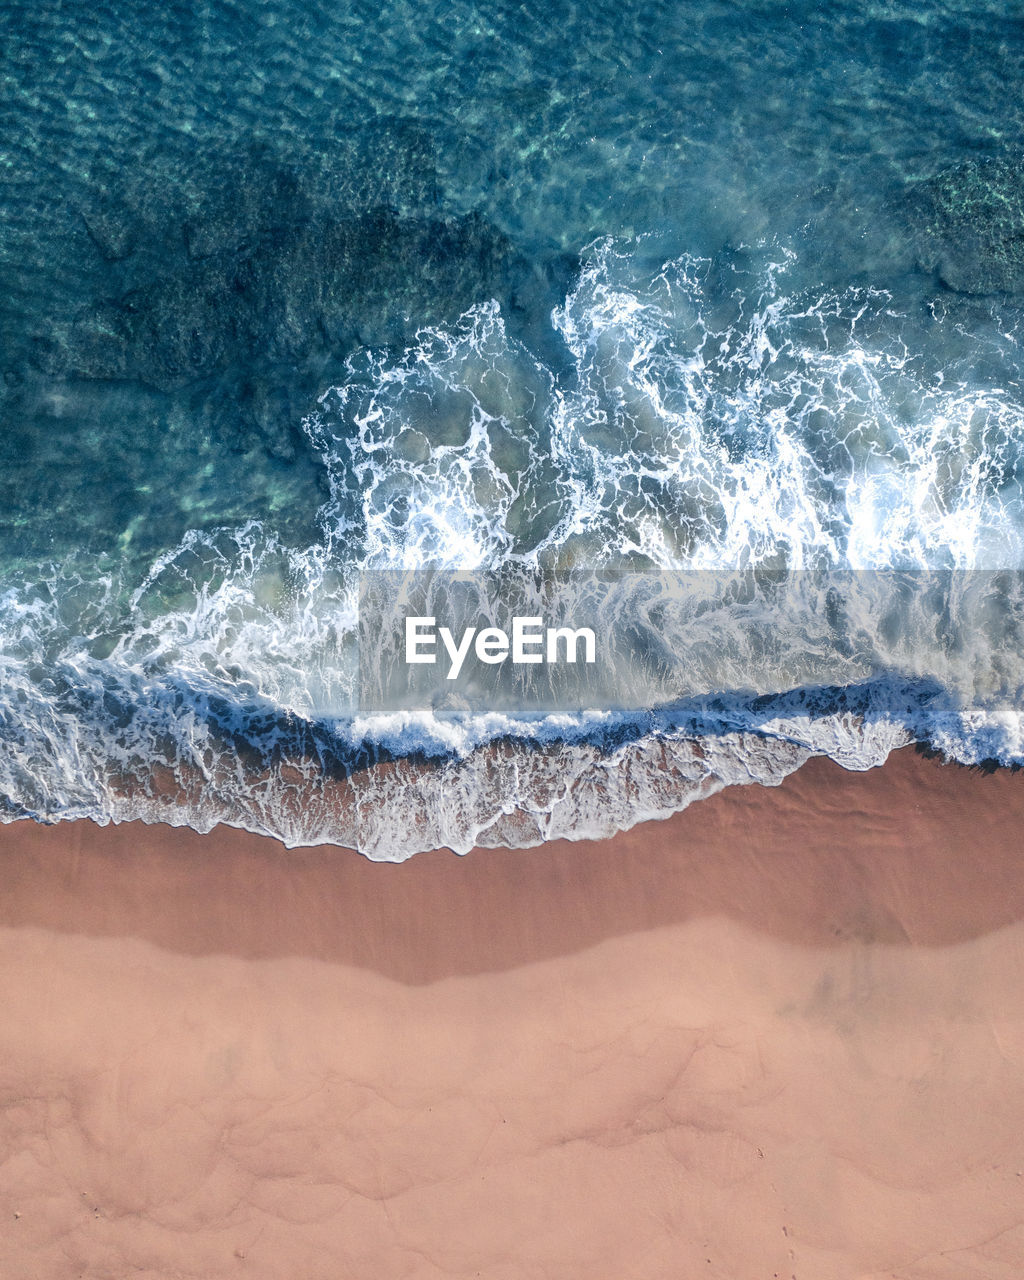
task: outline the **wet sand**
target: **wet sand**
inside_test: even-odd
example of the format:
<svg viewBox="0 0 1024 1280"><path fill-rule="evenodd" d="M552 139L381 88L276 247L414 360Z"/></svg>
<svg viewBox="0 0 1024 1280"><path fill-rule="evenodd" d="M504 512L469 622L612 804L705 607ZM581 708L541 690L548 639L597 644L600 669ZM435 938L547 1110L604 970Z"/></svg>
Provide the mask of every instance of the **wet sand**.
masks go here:
<svg viewBox="0 0 1024 1280"><path fill-rule="evenodd" d="M737 788L609 841L421 856L399 866L372 864L342 849L295 850L223 828L206 837L168 827L16 824L0 829L0 1275L15 1277L248 1277L315 1280L482 1277L486 1280L776 1280L1018 1278L1024 1256L1024 774L948 767L908 750L866 775L814 760L776 789Z"/></svg>

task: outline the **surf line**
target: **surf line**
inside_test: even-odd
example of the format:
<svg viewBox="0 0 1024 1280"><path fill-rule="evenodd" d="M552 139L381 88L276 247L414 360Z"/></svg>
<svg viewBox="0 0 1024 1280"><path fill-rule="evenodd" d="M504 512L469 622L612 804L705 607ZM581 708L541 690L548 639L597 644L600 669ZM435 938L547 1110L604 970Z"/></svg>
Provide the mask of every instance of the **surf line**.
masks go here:
<svg viewBox="0 0 1024 1280"><path fill-rule="evenodd" d="M436 618L432 616L408 616L405 621L405 662L411 664L432 664L437 661L436 642L439 636L449 659L448 681L457 679L472 645L477 660L487 664L497 664L510 660L515 664L557 663L561 661L576 664L581 643L584 663L596 663L596 637L592 628L544 627L541 617L512 617L512 634L498 627L465 627L458 642L448 626L436 627ZM559 643L564 644L563 659L559 658Z"/></svg>

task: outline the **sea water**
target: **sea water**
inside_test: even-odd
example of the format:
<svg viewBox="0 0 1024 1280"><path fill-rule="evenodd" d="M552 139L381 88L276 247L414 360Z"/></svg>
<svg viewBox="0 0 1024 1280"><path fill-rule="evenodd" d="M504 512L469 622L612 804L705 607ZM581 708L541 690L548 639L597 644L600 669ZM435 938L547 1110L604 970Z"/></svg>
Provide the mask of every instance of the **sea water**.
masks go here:
<svg viewBox="0 0 1024 1280"><path fill-rule="evenodd" d="M1024 759L1021 622L1024 617L1024 21L1012 3L824 3L406 4L222 3L183 5L7 4L1 19L0 406L0 803L5 818L169 821L205 830L222 821L298 843L341 842L388 860L440 845L511 844L611 833L739 782L775 783L814 753L863 770L912 741L968 763ZM613 615L665 655L658 682L631 681L620 653L611 684L580 686L555 708L474 695L385 709L361 698L360 671L377 660L360 627L360 584L369 574L459 572L613 576L632 585ZM659 607L667 582L686 585L687 608Z"/></svg>

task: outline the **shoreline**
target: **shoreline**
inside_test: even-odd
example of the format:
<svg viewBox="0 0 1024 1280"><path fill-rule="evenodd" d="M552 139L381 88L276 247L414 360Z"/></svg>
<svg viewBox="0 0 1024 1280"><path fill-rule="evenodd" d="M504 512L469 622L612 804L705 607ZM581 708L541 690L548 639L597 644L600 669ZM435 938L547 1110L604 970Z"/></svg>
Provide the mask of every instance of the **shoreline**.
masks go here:
<svg viewBox="0 0 1024 1280"><path fill-rule="evenodd" d="M394 951L373 946L368 931L342 938L308 933L305 920L280 912L292 886L302 885L308 903L342 905L351 914L386 908L377 926L406 926L417 913L439 919L448 908L469 971L531 962L539 944L552 956L595 944L605 936L676 924L713 909L787 940L812 945L830 944L833 937L862 937L855 925L836 933L817 896L828 886L866 885L884 854L889 878L902 880L900 906L915 923L915 941L944 946L987 928L1024 919L1024 880L1003 867L990 884L984 867L960 867L956 850L972 842L997 841L1006 835L1006 804L1024 809L1024 771L966 766L908 747L894 752L883 766L862 772L847 771L826 758L814 757L774 787L756 783L725 788L664 819L648 820L606 839L561 839L521 848L485 847L460 855L444 847L397 862L374 861L343 845L286 846L276 839L221 825L206 834L161 823L129 822L102 827L88 819L45 826L26 820L0 827L0 848L20 853L8 870L0 907L0 927L40 927L117 936L130 918L134 933L162 947L192 955L217 950L249 959L296 953L374 969L403 981L447 976L439 935L424 927L401 973ZM751 896L743 858L722 859L720 845L731 836L742 842L745 856L776 860L776 892L761 882ZM531 904L535 928L521 936L508 906L523 895L526 875L545 880L544 901ZM912 903L910 877L926 868L931 888L927 913ZM864 797L873 808L872 846L849 820ZM500 927L479 938L472 926L482 908ZM959 876L982 872L969 897L958 897ZM770 821L752 840L750 830L763 812ZM901 839L902 821L914 823L914 841ZM195 913L195 901L218 904L217 912ZM600 905L582 914L592 885ZM903 928L884 935L898 941Z"/></svg>
<svg viewBox="0 0 1024 1280"><path fill-rule="evenodd" d="M863 775L815 758L775 787L736 786L608 840L424 855L393 865L327 846L296 849L225 827L204 836L169 826L13 823L0 829L5 874L0 906L4 1166L0 1166L0 1268L38 1277L174 1274L271 1278L538 1277L815 1276L946 1280L974 1267L1009 1278L1024 1249L1016 1206L1024 1170L1024 886L1019 833L1024 827L1024 773L943 764L908 747Z"/></svg>

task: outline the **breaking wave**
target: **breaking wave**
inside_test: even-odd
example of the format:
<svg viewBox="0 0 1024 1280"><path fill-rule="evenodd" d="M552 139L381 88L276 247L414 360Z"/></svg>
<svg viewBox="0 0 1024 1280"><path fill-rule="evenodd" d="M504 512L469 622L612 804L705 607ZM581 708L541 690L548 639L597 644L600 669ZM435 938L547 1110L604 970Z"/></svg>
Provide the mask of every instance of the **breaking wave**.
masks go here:
<svg viewBox="0 0 1024 1280"><path fill-rule="evenodd" d="M1018 333L1003 314L904 309L875 288L809 292L795 285L791 252L735 252L727 264L689 257L659 262L648 243L599 242L589 250L573 289L551 316L554 354L543 359L510 336L496 302L474 306L454 328L424 330L406 351L360 351L304 422L330 487L314 546L285 547L266 524L191 533L133 582L124 568L79 556L0 598L0 785L6 817L160 820L205 830L222 821L298 844L338 842L390 861L436 846L511 845L608 833L673 811L728 784L777 782L815 753L857 770L876 766L896 746L921 741L963 762L1024 760L1021 627L1024 620L1024 414ZM471 704L368 716L359 709L358 588L364 570L502 569L559 570L745 575L771 584L773 613L760 616L761 597L720 594L711 609L679 619L661 636L687 674L653 701L511 716Z"/></svg>

